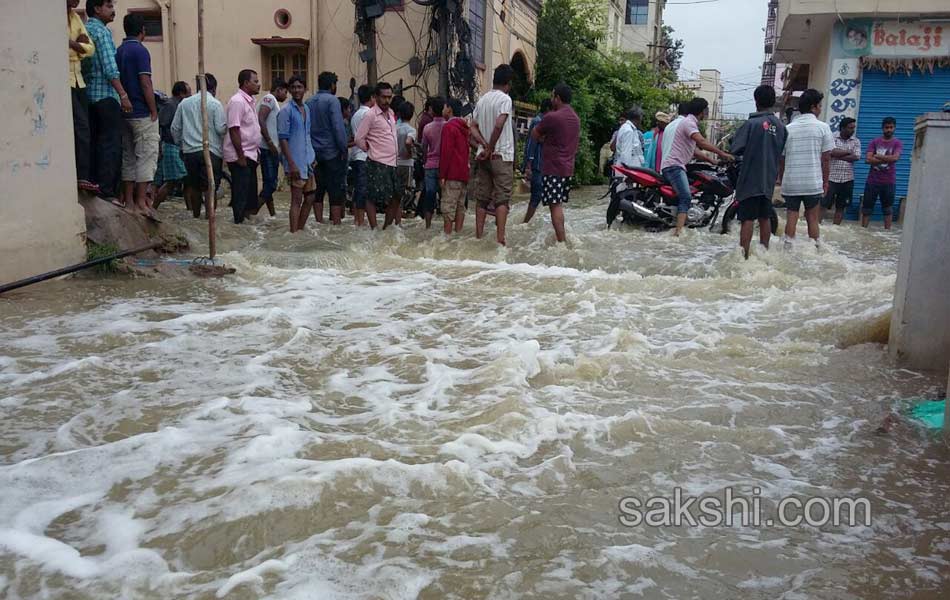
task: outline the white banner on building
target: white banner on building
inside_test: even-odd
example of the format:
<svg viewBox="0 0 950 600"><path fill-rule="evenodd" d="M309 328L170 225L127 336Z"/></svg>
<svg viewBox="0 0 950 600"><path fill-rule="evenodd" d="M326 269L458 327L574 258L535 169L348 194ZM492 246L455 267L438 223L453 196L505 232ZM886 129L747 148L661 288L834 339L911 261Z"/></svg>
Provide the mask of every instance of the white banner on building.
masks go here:
<svg viewBox="0 0 950 600"><path fill-rule="evenodd" d="M860 71L859 58L846 58L833 60L829 89L828 108L829 116L828 123L833 131L837 131L841 120L847 117L856 118L858 111L858 102L860 95Z"/></svg>
<svg viewBox="0 0 950 600"><path fill-rule="evenodd" d="M871 35L870 53L874 56L913 57L935 57L950 56L950 40L944 38L944 27L938 24L920 22L878 21L873 24ZM950 36L950 29L947 30L948 36Z"/></svg>

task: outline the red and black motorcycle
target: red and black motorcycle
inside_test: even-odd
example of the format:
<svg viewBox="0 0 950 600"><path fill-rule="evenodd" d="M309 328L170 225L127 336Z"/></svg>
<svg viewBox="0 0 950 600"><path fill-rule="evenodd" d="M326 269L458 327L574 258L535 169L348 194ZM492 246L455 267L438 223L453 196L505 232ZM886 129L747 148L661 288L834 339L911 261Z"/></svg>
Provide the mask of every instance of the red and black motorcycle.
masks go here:
<svg viewBox="0 0 950 600"><path fill-rule="evenodd" d="M608 228L620 215L623 223L644 225L655 228L666 228L675 227L678 201L674 190L662 174L647 168L632 168L616 165L613 168L615 175L609 191L610 199L607 212ZM687 214L687 227L696 228L714 225L724 203L732 198L723 220L723 233L728 232L728 222L734 219L738 204L733 198L739 171L739 162L716 166L706 163L694 163L687 165L686 170L693 201ZM777 229L777 215L772 211L773 231Z"/></svg>
<svg viewBox="0 0 950 600"><path fill-rule="evenodd" d="M641 224L658 228L667 228L676 226L678 200L674 189L662 174L647 168L615 165L613 169L615 176L611 184L607 220L608 227L612 225L619 215L625 224ZM725 200L734 193L734 179L730 178L729 172L734 166L715 166L705 163L692 163L686 169L693 200L687 214L687 227L693 228L704 227L714 223Z"/></svg>

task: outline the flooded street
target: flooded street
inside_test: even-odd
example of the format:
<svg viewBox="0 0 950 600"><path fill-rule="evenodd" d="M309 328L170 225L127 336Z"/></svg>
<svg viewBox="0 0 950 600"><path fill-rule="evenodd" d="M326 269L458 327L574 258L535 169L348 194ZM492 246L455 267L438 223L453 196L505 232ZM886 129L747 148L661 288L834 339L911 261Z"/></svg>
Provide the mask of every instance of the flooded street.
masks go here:
<svg viewBox="0 0 950 600"><path fill-rule="evenodd" d="M0 300L0 598L788 598L939 598L950 582L950 452L934 437L906 426L881 436L873 431L904 398L941 396L942 378L894 368L885 349L900 243L899 232L825 227L822 253L802 242L791 255L776 248L744 262L737 248L738 226L728 236L693 230L682 239L635 229L605 230L603 189L585 189L566 210L569 246L556 248L547 213L522 226L523 202L513 208L506 250L474 237L472 212L463 238L447 240L413 220L403 230L379 232L313 226L303 236L286 234L286 210L239 229L219 210L222 259L238 273L225 280L73 279L22 290ZM618 502L625 497L671 496L677 487L690 496L761 493L766 513L783 497L864 497L873 509L871 526L626 527L619 522ZM195 241L203 239L205 222L188 219L177 201L161 207L164 218L184 224Z"/></svg>

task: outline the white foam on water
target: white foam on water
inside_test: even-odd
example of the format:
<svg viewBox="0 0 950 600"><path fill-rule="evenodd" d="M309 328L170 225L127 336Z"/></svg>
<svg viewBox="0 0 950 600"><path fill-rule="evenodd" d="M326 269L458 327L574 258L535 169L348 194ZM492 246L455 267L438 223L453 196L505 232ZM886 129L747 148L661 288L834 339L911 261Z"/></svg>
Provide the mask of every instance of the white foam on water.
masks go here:
<svg viewBox="0 0 950 600"><path fill-rule="evenodd" d="M235 574L228 578L227 582L217 590L215 596L218 598L224 598L234 589L242 585L249 585L259 588L264 582L263 575L270 573L282 573L290 569L285 562L277 560L268 560L261 564Z"/></svg>
<svg viewBox="0 0 950 600"><path fill-rule="evenodd" d="M4 315L0 346L0 592L16 597L74 592L91 597L178 596L329 598L448 596L537 597L707 597L735 593L723 581L760 596L819 597L826 586L890 572L926 593L948 583L945 549L950 542L940 499L947 497L926 437L876 438L869 433L897 399L936 389L934 378L894 368L877 342L890 313L897 245L895 238L850 227L828 229L822 251L770 249L743 261L734 237L691 231L681 240L637 230L605 231L602 207L578 202L569 209L571 245L557 247L543 219L512 227L504 250L489 240L431 238L416 225L375 234L314 226L294 237L267 219L252 225L248 242L239 228L224 228L224 262L239 269L234 279L182 284L76 282L71 300L41 294L31 308ZM871 495L876 513L871 527L820 529L624 528L617 523L617 502L625 495L722 494L727 486L748 494L754 485L771 504L788 495ZM909 540L930 539L929 553Z"/></svg>

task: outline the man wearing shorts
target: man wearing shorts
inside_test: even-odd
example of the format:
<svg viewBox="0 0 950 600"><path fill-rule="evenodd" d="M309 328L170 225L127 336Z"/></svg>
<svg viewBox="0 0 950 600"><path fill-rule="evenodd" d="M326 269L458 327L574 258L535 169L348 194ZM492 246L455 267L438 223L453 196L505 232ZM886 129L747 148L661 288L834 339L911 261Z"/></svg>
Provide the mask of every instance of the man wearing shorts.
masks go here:
<svg viewBox="0 0 950 600"><path fill-rule="evenodd" d="M350 118L350 128L352 132L353 138L349 148L349 160L353 181L353 195L352 200L353 204L355 225L358 227L363 225L366 211L367 183L366 175L367 153L358 147L355 142L355 134L363 120L374 105L373 90L367 85L361 85L357 90L357 96L360 106Z"/></svg>
<svg viewBox="0 0 950 600"><path fill-rule="evenodd" d="M476 158L477 170L475 185L476 209L476 236L479 240L484 232L484 224L491 205L495 211L497 243L506 245L506 223L512 192L514 176L513 166L515 147L511 118L512 112L512 101L509 95L514 71L509 64L501 64L494 70L493 89L480 98L473 113L472 134L481 147Z"/></svg>
<svg viewBox="0 0 950 600"><path fill-rule="evenodd" d="M831 153L835 146L830 127L816 118L821 112L822 93L808 88L799 99L800 114L787 127L787 137L784 155L779 168L779 177L787 211L787 219L784 242L786 249L791 249L794 243L799 213L803 204L809 237L820 247L819 216L819 206L828 191Z"/></svg>
<svg viewBox="0 0 950 600"><path fill-rule="evenodd" d="M311 124L310 108L303 101L306 87L301 77L293 76L288 83L292 100L289 105L278 113L277 128L281 154L291 187L291 204L289 214L290 232L293 233L304 228L310 212L310 200L305 204L303 200L305 194L312 192L315 188L313 165L315 158L315 152L310 140ZM339 104L334 95L333 99L339 109Z"/></svg>
<svg viewBox="0 0 950 600"><path fill-rule="evenodd" d="M459 116L462 111L462 104L458 99L450 98L445 102L442 114L446 122L441 129L441 138L439 144L440 152L438 172L442 196L441 204L444 223L444 233L449 236L453 231L460 233L464 224L465 210L465 198L470 177L470 168L469 164L471 132L467 121Z"/></svg>
<svg viewBox="0 0 950 600"><path fill-rule="evenodd" d="M199 92L181 101L176 110L171 127L172 136L177 144L181 147L186 170L185 187L185 203L196 219L201 216L202 192L208 190L207 170L203 155L203 144L201 106L201 93ZM212 74L206 73L209 144L215 187L212 191L212 196L220 183L222 170L223 140L227 130L225 111L221 103L216 99L217 83L216 79ZM200 89L200 78L196 78L196 89Z"/></svg>
<svg viewBox="0 0 950 600"><path fill-rule="evenodd" d="M389 83L381 82L376 85L375 94L375 104L361 121L355 135L355 143L359 148L367 153L366 175L367 187L366 214L371 228L375 229L377 225L377 210L386 210L384 229L394 220L399 201L397 194L396 168L398 159L396 121L390 107L393 97L393 89Z"/></svg>
<svg viewBox="0 0 950 600"><path fill-rule="evenodd" d="M346 191L346 177L348 142L341 104L336 95L338 78L334 72L321 72L318 77L318 92L306 102L312 120L309 134L316 159L316 186L313 204L317 222L322 224L324 196L329 196L330 212L330 219L333 225L340 225L343 217Z"/></svg>
<svg viewBox="0 0 950 600"><path fill-rule="evenodd" d="M542 172L542 204L549 207L557 241L564 242L566 238L564 221L563 204L568 203L571 180L574 173L575 158L579 143L580 123L578 116L570 104L572 99L572 89L562 82L553 89L551 102L552 108L535 128L532 134L536 141L543 143Z"/></svg>
<svg viewBox="0 0 950 600"><path fill-rule="evenodd" d="M754 93L757 111L749 115L749 119L739 128L732 141L731 150L734 155L744 157L736 187L736 198L739 202L738 215L741 222L740 241L744 256L748 261L754 225L758 220L761 245L767 249L770 243L771 231L772 197L778 174L778 167L786 141L786 131L784 125L770 110L774 105L776 99L774 87L761 84Z"/></svg>
<svg viewBox="0 0 950 600"><path fill-rule="evenodd" d="M160 137L157 106L155 101L151 70L150 54L143 44L146 34L144 17L138 13L128 13L123 22L126 38L116 52L116 60L122 84L129 96L133 109L130 113L126 113L122 133L122 203L135 213L154 217L155 213L147 196L147 191L153 180L157 168Z"/></svg>
<svg viewBox="0 0 950 600"><path fill-rule="evenodd" d="M845 209L850 203L853 197L854 177L853 163L861 159L861 141L855 136L856 124L854 118L846 117L840 121L838 133L834 137L835 147L832 151L829 176L829 190L822 203L821 217L823 221L825 211L834 208L834 225L840 225L843 219Z"/></svg>
<svg viewBox="0 0 950 600"><path fill-rule="evenodd" d="M895 137L896 121L893 117L885 117L882 123L882 136L875 139L869 145L866 157L866 161L871 167L866 183L861 216L862 227L867 228L876 202L880 200L881 205L884 216L884 226L887 231L891 228L893 217L893 212L892 208L896 193L896 164L900 159L903 150L901 141Z"/></svg>

